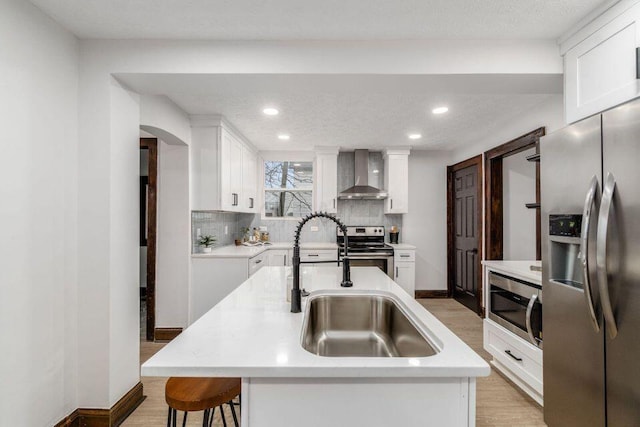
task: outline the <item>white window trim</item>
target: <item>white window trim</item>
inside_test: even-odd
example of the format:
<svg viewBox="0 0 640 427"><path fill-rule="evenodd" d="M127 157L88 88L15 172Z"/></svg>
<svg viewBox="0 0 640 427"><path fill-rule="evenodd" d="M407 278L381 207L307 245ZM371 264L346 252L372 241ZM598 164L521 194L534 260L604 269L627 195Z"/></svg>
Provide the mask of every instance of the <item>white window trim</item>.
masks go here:
<svg viewBox="0 0 640 427"><path fill-rule="evenodd" d="M300 221L302 217L265 217L265 205L264 196L266 191L311 191L312 197L312 213L315 209L315 202L314 198L316 178L316 167L312 152L280 152L275 151L271 152L261 152L258 157L260 164L259 173L260 171L260 191L258 196L260 205L260 213L262 221ZM265 161L288 161L313 162L313 185L308 188L284 189L279 188L269 189L265 189L265 170L264 166Z"/></svg>

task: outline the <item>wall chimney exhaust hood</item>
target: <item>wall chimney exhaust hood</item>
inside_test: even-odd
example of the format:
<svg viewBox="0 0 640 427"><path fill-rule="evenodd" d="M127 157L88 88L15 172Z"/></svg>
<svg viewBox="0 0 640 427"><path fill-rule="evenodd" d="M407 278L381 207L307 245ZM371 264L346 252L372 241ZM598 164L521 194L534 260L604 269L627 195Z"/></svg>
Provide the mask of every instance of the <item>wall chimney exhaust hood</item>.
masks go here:
<svg viewBox="0 0 640 427"><path fill-rule="evenodd" d="M364 199L369 200L384 199L388 197L388 193L387 192L368 185L368 172L369 154L368 150L361 149L359 150L355 150L355 185L340 193L338 197L340 199L345 199L360 200Z"/></svg>

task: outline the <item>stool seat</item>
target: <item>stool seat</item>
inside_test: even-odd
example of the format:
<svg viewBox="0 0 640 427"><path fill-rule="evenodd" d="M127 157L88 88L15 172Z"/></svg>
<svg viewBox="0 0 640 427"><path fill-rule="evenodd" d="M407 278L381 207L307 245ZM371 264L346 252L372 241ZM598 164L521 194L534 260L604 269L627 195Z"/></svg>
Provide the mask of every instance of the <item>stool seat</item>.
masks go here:
<svg viewBox="0 0 640 427"><path fill-rule="evenodd" d="M165 398L167 403L171 408L185 412L206 410L227 403L240 394L241 390L241 382L240 378L211 378L189 377L172 377L167 380L165 391Z"/></svg>

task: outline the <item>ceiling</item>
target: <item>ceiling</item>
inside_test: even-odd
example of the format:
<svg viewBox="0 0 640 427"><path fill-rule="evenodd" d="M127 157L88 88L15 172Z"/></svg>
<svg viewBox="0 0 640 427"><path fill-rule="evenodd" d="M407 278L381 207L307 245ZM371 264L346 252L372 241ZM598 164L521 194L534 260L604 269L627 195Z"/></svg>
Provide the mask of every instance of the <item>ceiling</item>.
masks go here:
<svg viewBox="0 0 640 427"><path fill-rule="evenodd" d="M562 75L316 75L238 74L234 75L154 74L115 74L118 79L138 93L150 95L166 95L188 114L222 114L260 150L311 150L315 146L339 146L344 149L365 148L375 149L410 145L417 149L454 149L488 135L538 105L562 96ZM443 115L433 115L430 110L441 105L449 106L450 111ZM281 113L271 118L261 112L267 106L276 107ZM408 139L408 133L421 133L423 138L415 141ZM290 135L290 141L281 141L277 137L281 132Z"/></svg>
<svg viewBox="0 0 640 427"><path fill-rule="evenodd" d="M555 39L599 5L612 2L601 0L329 0L315 1L289 0L36 0L30 1L81 38L134 39L275 40L363 40L434 39Z"/></svg>

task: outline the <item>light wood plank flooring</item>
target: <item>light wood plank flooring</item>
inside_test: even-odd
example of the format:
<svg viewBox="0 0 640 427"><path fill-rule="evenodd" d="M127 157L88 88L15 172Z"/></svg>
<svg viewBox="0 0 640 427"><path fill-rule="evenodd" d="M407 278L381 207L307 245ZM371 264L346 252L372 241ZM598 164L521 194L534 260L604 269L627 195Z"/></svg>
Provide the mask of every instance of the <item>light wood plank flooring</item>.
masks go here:
<svg viewBox="0 0 640 427"><path fill-rule="evenodd" d="M477 426L524 427L545 426L541 407L508 380L493 370L489 377L477 379ZM488 362L491 356L482 348L482 321L477 315L452 299L424 299L417 300ZM167 378L153 378L143 377L144 392L147 398L122 425L127 426L159 426L166 425L167 408L164 398L164 386ZM141 341L141 362L145 361L166 344ZM202 426L202 413L194 413L188 416L187 426ZM223 423L217 413L213 424L220 427ZM226 409L227 420L231 426L231 413Z"/></svg>

